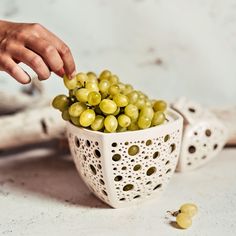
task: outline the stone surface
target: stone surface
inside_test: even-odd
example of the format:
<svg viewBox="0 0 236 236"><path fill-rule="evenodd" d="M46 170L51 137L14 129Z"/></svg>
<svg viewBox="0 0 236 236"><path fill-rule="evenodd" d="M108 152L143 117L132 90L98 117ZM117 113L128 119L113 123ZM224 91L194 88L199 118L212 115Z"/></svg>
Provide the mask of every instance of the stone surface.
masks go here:
<svg viewBox="0 0 236 236"><path fill-rule="evenodd" d="M236 201L235 173L236 157L236 149L226 149L216 158L200 169L184 174L176 173L161 198L152 200L131 208L113 209L104 204L91 194L80 178L72 161L67 156L62 157L51 150L42 149L20 150L13 151L1 155L0 164L0 235L32 236L43 235L48 236L55 235L59 236L68 235L98 236L121 235L159 235L166 236L175 235L208 236L235 235L236 229L235 217ZM194 218L192 227L187 230L181 230L176 228L172 217L166 212L178 210L181 204L192 201L199 206L199 214Z"/></svg>

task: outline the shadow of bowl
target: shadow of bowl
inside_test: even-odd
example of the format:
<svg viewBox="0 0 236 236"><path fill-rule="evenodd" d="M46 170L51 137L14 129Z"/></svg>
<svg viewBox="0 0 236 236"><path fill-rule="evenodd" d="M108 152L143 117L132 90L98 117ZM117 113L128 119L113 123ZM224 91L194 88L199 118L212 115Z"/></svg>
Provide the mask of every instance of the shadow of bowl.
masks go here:
<svg viewBox="0 0 236 236"><path fill-rule="evenodd" d="M97 199L89 190L83 182L75 168L74 163L65 156L63 157L58 154L52 153L48 155L36 155L24 157L2 158L0 160L0 185L9 185L13 188L20 189L43 198L52 198L62 202L66 202L69 204L85 207L94 208L110 208L106 204Z"/></svg>

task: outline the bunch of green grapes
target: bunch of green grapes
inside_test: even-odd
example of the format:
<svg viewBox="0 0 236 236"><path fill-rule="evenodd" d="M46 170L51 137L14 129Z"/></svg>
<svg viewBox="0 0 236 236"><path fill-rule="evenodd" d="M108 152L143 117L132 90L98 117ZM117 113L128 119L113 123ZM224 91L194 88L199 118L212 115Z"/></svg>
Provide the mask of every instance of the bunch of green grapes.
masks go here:
<svg viewBox="0 0 236 236"><path fill-rule="evenodd" d="M76 126L89 128L95 131L110 132L120 132L144 129L162 124L166 121L165 113L167 106L166 102L162 100L150 100L147 95L146 95L140 91L134 90L131 85L121 83L118 77L107 70L104 70L98 77L94 72L83 73L79 73L73 78L69 80L65 75L64 78L64 83L69 92L68 96L64 95L59 95L55 97L52 103L53 107L61 111L63 119L71 122Z"/></svg>

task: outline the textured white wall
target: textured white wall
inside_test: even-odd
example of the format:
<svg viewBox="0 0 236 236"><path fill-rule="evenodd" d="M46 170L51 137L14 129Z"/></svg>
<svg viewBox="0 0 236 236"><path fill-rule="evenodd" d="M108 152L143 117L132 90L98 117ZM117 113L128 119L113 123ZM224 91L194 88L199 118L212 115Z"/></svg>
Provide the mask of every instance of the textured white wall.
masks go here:
<svg viewBox="0 0 236 236"><path fill-rule="evenodd" d="M0 0L0 18L18 21L40 22L61 37L70 45L78 66L78 71L85 71L90 70L99 71L106 67L119 75L123 81L134 84L137 88L142 90L154 97L172 100L179 96L184 95L207 105L219 105L236 104L236 1L230 0L131 0L112 1L108 0L67 0L56 0L34 1L29 0ZM49 92L54 94L64 90L62 84L56 76L52 76L51 80L44 82L47 86ZM12 81L10 85L0 85L12 88L16 83ZM7 77L2 72L0 77Z"/></svg>

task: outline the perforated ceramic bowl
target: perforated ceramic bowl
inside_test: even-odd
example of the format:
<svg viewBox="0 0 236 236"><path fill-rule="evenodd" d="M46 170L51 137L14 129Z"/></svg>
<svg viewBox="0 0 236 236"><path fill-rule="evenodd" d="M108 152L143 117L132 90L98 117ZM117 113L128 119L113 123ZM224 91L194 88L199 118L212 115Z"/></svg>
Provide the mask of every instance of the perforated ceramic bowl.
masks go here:
<svg viewBox="0 0 236 236"><path fill-rule="evenodd" d="M179 99L173 104L173 108L183 115L184 119L184 129L182 142L179 161L177 167L177 171L183 172L193 170L202 166L203 166L216 157L217 155L222 149L226 142L228 138L228 131L224 124L208 109L193 101L187 99L183 97Z"/></svg>
<svg viewBox="0 0 236 236"><path fill-rule="evenodd" d="M149 197L158 197L161 193L168 183L175 170L179 155L182 133L183 119L179 114L172 110L168 110L167 115L168 122L162 125L143 130L118 133L104 133L76 127L68 122L67 130L70 148L76 167L82 178L91 191L99 198L106 203L115 208L124 207L139 203Z"/></svg>

